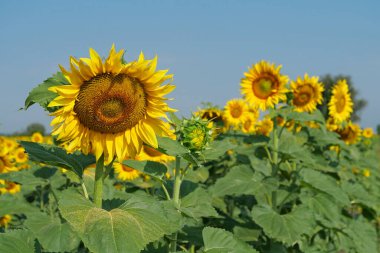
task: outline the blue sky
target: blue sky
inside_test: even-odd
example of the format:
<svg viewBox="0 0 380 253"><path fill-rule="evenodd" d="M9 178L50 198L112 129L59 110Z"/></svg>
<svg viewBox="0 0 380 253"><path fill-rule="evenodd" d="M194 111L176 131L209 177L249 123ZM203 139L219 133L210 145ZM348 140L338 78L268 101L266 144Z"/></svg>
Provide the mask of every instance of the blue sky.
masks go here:
<svg viewBox="0 0 380 253"><path fill-rule="evenodd" d="M68 67L69 56L88 57L88 48L92 47L105 57L113 42L118 49L125 48L127 61L135 59L141 50L150 58L158 54L159 68L168 69L174 74L174 83L178 86L171 96L176 99L170 104L185 115L194 110L205 100L223 106L228 99L240 97L239 82L244 73L251 64L264 59L283 65L282 72L294 78L307 72L311 75L336 74L350 74L360 94L370 103L363 113L362 125L374 127L380 123L380 81L380 1L254 1L242 0L142 1L52 1L0 1L0 86L0 132L7 133L24 129L28 123L40 122L48 126L51 118L37 105L26 111L18 111L31 89L58 70L58 64Z"/></svg>

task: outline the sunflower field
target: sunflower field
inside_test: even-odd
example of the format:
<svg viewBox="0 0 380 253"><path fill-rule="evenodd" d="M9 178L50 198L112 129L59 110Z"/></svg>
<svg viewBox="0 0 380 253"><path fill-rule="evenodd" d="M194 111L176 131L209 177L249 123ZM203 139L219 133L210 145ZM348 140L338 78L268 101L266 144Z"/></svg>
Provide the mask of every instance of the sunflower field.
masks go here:
<svg viewBox="0 0 380 253"><path fill-rule="evenodd" d="M126 62L123 57L124 50L117 51L113 45L107 57L103 58L92 48L88 58L70 58L69 68L61 66L58 72L31 90L25 102L25 109L37 103L52 117L52 131L50 136L43 136L37 132L30 136L0 136L0 253L74 252L111 253L165 253L169 252L210 253L374 253L379 252L380 206L380 141L371 128L364 129L350 120L353 110L353 101L346 80L339 80L331 90L331 99L324 99L325 86L317 76L304 75L293 80L281 72L281 66L265 61L253 64L244 75L240 85L241 97L229 101L222 107L206 103L185 119L174 109L169 107L167 95L174 89L173 76L166 70L156 70L157 58L147 60L142 52L136 61ZM328 106L328 115L322 114L318 107L324 104Z"/></svg>

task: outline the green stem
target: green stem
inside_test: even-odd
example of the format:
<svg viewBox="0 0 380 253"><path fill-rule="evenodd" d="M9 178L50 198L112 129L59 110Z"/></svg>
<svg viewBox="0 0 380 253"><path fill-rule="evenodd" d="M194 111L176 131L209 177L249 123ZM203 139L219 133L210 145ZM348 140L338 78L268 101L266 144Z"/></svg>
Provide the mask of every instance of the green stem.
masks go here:
<svg viewBox="0 0 380 253"><path fill-rule="evenodd" d="M94 189L94 200L93 200L96 207L101 208L102 206L102 200L103 184L103 180L104 180L103 176L104 170L104 156L102 155L96 164L95 178Z"/></svg>
<svg viewBox="0 0 380 253"><path fill-rule="evenodd" d="M167 199L167 200L171 200L170 194L169 193L163 182L161 182L161 186L164 192Z"/></svg>
<svg viewBox="0 0 380 253"><path fill-rule="evenodd" d="M180 189L182 181L180 169L181 158L178 156L177 155L176 160L175 175L173 191L173 201L177 209L178 208L180 207ZM170 252L176 252L177 250L177 240L178 234L177 232L172 235L172 241L170 247Z"/></svg>
<svg viewBox="0 0 380 253"><path fill-rule="evenodd" d="M279 145L278 126L276 118L274 121L273 137L274 151L273 149L272 159L273 163L272 164L272 177L276 177L277 176L278 168L278 151ZM277 210L277 191L273 191L272 194L272 208L275 210Z"/></svg>
<svg viewBox="0 0 380 253"><path fill-rule="evenodd" d="M84 195L86 199L89 199L88 192L86 187L82 179L81 185Z"/></svg>

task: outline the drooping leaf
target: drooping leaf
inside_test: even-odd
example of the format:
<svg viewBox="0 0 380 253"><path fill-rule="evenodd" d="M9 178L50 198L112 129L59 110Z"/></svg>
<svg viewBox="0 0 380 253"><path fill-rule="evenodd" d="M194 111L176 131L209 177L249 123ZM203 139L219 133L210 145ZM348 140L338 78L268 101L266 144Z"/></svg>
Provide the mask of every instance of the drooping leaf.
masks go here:
<svg viewBox="0 0 380 253"><path fill-rule="evenodd" d="M55 252L64 252L71 251L77 248L79 244L80 239L72 229L68 223L62 223L59 218L52 217L40 212L41 213L35 213L27 218L25 225L31 230L34 235L38 240L45 250Z"/></svg>
<svg viewBox="0 0 380 253"><path fill-rule="evenodd" d="M60 71L55 74L46 80L41 84L35 87L29 94L26 100L25 101L25 106L24 108L25 110L35 103L37 103L46 110L51 111L53 111L53 109L47 107L50 102L55 98L59 95L58 94L48 90L48 88L55 86L64 85L69 84L67 80Z"/></svg>
<svg viewBox="0 0 380 253"><path fill-rule="evenodd" d="M158 239L166 234L171 234L179 228L179 224L173 224L166 215L167 211L161 203L151 197L143 196L131 195L129 199L110 211L95 207L94 204L77 193L68 192L63 194L59 203L60 210L63 216L72 226L78 233L85 245L93 252L122 253L120 252L138 253L149 243Z"/></svg>
<svg viewBox="0 0 380 253"><path fill-rule="evenodd" d="M33 142L21 141L20 143L25 149L28 154L31 161L38 162L54 166L58 166L72 171L80 177L82 177L83 172L86 167L96 162L94 155L73 154L69 154L63 149L59 147L52 145L45 144L41 144Z"/></svg>
<svg viewBox="0 0 380 253"><path fill-rule="evenodd" d="M378 245L377 240L378 238L375 227L370 224L366 222L357 221L353 220L349 225L349 229L345 230L344 231L351 237L352 241L355 246L356 250L356 252L378 252Z"/></svg>
<svg viewBox="0 0 380 253"><path fill-rule="evenodd" d="M219 228L205 227L202 232L204 243L204 253L258 253L257 251L247 244L240 240L235 237L232 233Z"/></svg>
<svg viewBox="0 0 380 253"><path fill-rule="evenodd" d="M281 241L289 246L291 246L301 241L301 235L309 233L313 223L313 219L309 211L303 208L299 208L285 215L281 215L275 211L271 207L264 205L260 205L253 207L251 214L254 221L263 228L264 231L267 235L275 240Z"/></svg>

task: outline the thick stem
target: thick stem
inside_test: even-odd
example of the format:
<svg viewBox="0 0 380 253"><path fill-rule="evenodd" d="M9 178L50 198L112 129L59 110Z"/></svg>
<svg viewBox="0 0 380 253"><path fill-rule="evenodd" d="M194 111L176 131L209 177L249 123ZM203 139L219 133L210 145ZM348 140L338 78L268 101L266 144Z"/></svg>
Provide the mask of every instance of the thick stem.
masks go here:
<svg viewBox="0 0 380 253"><path fill-rule="evenodd" d="M93 200L96 207L101 208L102 206L102 199L103 185L104 161L104 156L102 155L96 164L95 178L94 189L94 200Z"/></svg>
<svg viewBox="0 0 380 253"><path fill-rule="evenodd" d="M274 122L273 137L273 144L274 144L272 156L272 162L273 160L272 167L272 177L276 177L277 176L278 166L278 153L279 143L278 128L277 121L275 118ZM272 208L275 210L277 210L277 193L278 192L274 191L272 193Z"/></svg>
<svg viewBox="0 0 380 253"><path fill-rule="evenodd" d="M181 159L178 155L176 158L175 176L174 180L173 195L173 201L176 207L179 208L180 206L180 189L182 181L180 169L180 165L181 161L179 160ZM172 235L172 239L170 247L170 252L176 252L177 250L177 240L178 234L177 232Z"/></svg>

